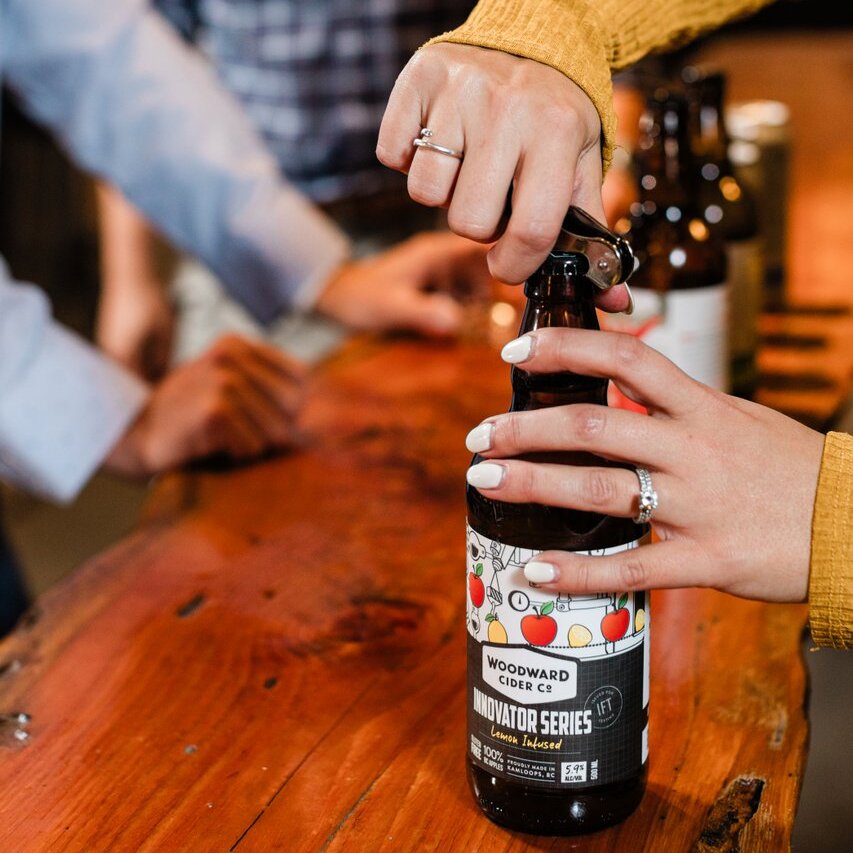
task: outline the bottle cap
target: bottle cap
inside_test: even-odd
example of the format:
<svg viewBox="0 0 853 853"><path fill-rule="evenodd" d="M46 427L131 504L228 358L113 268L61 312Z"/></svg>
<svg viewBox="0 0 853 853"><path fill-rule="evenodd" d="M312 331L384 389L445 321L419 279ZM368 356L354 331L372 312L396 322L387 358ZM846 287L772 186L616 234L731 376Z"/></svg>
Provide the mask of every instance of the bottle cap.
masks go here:
<svg viewBox="0 0 853 853"><path fill-rule="evenodd" d="M587 274L589 267L589 261L586 255L576 252L553 250L540 267L540 272L545 275L574 275L578 276Z"/></svg>

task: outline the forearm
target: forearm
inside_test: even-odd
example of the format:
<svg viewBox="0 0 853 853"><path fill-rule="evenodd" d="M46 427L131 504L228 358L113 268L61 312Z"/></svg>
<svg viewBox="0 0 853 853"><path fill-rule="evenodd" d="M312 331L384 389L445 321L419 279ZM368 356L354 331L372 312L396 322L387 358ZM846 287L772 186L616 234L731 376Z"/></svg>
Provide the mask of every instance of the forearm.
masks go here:
<svg viewBox="0 0 853 853"><path fill-rule="evenodd" d="M768 0L626 0L480 0L466 22L459 28L436 38L432 42L447 41L495 49L536 60L559 70L580 86L594 103L602 120L605 164L609 162L615 138L615 120L612 104L611 72L627 67L651 52L675 47L734 17L751 13L766 4Z"/></svg>
<svg viewBox="0 0 853 853"><path fill-rule="evenodd" d="M137 286L141 282L151 283L158 281L158 271L153 252L153 235L146 221L122 195L110 185L100 182L97 186L97 201L100 238L100 262L102 287L111 290L120 290Z"/></svg>

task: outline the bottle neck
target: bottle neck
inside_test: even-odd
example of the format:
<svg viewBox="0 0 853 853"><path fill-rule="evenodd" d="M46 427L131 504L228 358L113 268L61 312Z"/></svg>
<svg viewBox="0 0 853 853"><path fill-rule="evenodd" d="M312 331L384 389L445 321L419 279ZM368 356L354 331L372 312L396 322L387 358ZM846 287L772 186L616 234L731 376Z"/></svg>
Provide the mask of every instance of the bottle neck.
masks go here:
<svg viewBox="0 0 853 853"><path fill-rule="evenodd" d="M599 326L594 301L595 286L583 275L585 260L582 256L552 254L542 267L525 284L526 305L519 330L519 335L543 328L573 328L598 330ZM536 409L581 402L606 404L607 380L580 375L567 371L554 374L533 374L513 366L511 374L513 393L510 411L516 411Z"/></svg>
<svg viewBox="0 0 853 853"><path fill-rule="evenodd" d="M700 159L706 163L710 162L721 167L727 160L728 137L725 125L723 107L725 99L725 80L722 74L710 74L696 81L690 88L690 110L693 136Z"/></svg>
<svg viewBox="0 0 853 853"><path fill-rule="evenodd" d="M652 102L644 115L639 142L637 159L639 166L641 203L652 202L658 209L671 206L684 207L689 205L694 181L689 129L686 119L686 110L680 105Z"/></svg>

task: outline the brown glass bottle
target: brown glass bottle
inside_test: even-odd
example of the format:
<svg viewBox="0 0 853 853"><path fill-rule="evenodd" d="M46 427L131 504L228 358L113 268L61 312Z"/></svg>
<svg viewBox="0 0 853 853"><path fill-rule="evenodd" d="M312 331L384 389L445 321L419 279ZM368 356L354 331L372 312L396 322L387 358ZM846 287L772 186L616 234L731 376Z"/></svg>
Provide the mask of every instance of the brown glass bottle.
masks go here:
<svg viewBox="0 0 853 853"><path fill-rule="evenodd" d="M758 338L757 325L765 273L762 242L755 203L750 191L737 176L728 155L729 141L724 119L725 75L720 72L704 72L690 66L684 72L689 109L691 136L696 174L695 182L698 205L702 216L709 228L722 236L726 250L730 291L729 330L729 348L732 392L748 398L754 392L757 379L756 355Z"/></svg>
<svg viewBox="0 0 853 853"><path fill-rule="evenodd" d="M645 792L648 707L647 595L638 592L625 601L619 593L570 597L548 594L525 581L521 566L537 552L546 549L594 552L634 547L648 530L628 519L535 504L510 504L490 499L468 486L468 777L473 794L483 812L497 823L516 830L543 835L571 835L594 831L622 820L635 809ZM527 304L519 333L545 327L598 328L587 258L582 254L554 252L525 285ZM575 403L606 404L608 380L569 373L537 375L512 367L512 412ZM536 454L536 459L587 465L615 464L589 454Z"/></svg>
<svg viewBox="0 0 853 853"><path fill-rule="evenodd" d="M636 307L633 316L609 321L606 326L635 334L667 356L692 377L725 392L729 387L727 331L729 294L725 248L722 237L708 227L697 204L695 180L687 118L687 105L684 97L660 88L649 97L641 125L636 158L638 167L640 200L632 207L631 226L627 235L641 264L631 281Z"/></svg>

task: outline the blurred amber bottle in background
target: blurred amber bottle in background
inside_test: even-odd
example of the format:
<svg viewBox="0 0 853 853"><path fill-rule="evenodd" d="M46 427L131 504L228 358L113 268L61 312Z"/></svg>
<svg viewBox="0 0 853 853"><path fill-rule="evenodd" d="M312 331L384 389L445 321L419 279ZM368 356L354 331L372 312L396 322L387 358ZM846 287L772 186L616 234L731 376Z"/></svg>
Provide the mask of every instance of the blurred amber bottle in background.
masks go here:
<svg viewBox="0 0 853 853"><path fill-rule="evenodd" d="M649 96L641 124L635 159L639 183L639 200L632 205L628 238L640 263L631 281L636 307L633 316L608 318L607 328L630 332L670 358L689 375L719 390L729 391L728 323L729 295L726 253L722 235L708 226L697 203L696 174L690 141L687 102L683 95L660 87Z"/></svg>
<svg viewBox="0 0 853 853"><path fill-rule="evenodd" d="M724 121L725 76L722 72L704 73L689 65L683 73L688 101L691 137L696 169L694 183L697 203L704 222L724 239L727 261L727 278L730 289L729 322L729 349L732 393L746 397L754 394L757 377L758 318L761 306L764 275L763 247L755 202L751 193L736 174L728 153L729 141Z"/></svg>

